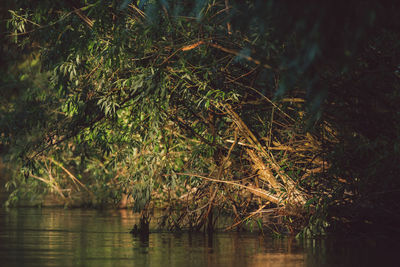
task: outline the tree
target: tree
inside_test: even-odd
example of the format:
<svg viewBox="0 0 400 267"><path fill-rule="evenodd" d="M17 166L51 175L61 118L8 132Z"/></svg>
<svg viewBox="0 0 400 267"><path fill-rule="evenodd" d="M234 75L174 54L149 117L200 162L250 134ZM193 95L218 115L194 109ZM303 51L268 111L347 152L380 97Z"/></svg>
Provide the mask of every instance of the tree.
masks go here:
<svg viewBox="0 0 400 267"><path fill-rule="evenodd" d="M72 1L34 3L22 0L12 9L9 23L12 37L37 63L40 74L32 73L27 81L39 81L21 90L21 94L2 103L2 141L12 159L19 159L28 180L15 178L11 183L17 191L28 183L53 189L67 202L72 201L75 191L88 190L88 202L97 204L109 201L119 201L124 194L133 195L136 210L146 216L158 199L172 207L185 206L178 217L169 216L164 220L170 227L213 228L215 214L228 210L235 214L238 226L251 211L277 207L291 222L287 228L296 231L311 216L312 229L319 231L328 225L330 208L360 201L368 191L361 192L361 187L374 188L370 182L380 171L371 176L337 159L357 148L354 159L361 156L366 164L378 159L395 168L386 156L363 156L365 145L392 147L397 158L396 141L388 143L397 130L389 131L376 140L368 127L341 119L345 116L363 115L371 97L365 96L375 89L388 85L389 91L375 94L383 98L382 103L398 97L395 90L398 77L393 75L398 61L386 62L377 51L390 51L390 57L398 59L395 30L398 25L392 3L362 2L316 2L307 6L283 1L195 1L191 3L180 1ZM357 90L349 101L347 88L356 88L367 83L372 86L368 92ZM359 82L364 74L379 71L371 84L369 79ZM397 116L393 115L379 127L385 127L397 121ZM371 119L381 104L376 103L366 117ZM382 70L373 66L373 62L382 62ZM359 175L366 177L365 184L359 182ZM386 111L378 117L387 118Z"/></svg>

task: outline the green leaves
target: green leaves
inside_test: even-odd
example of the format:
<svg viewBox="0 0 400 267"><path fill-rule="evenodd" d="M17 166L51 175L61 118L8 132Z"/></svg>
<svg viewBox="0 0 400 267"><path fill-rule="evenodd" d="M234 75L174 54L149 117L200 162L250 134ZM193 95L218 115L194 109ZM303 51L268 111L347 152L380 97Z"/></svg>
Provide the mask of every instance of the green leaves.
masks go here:
<svg viewBox="0 0 400 267"><path fill-rule="evenodd" d="M116 113L116 109L120 107L121 106L117 103L115 98L110 97L108 98L100 98L97 103L101 108L104 112L106 116L115 115Z"/></svg>
<svg viewBox="0 0 400 267"><path fill-rule="evenodd" d="M228 1L197 1L176 1L81 1L37 2L17 1L8 21L11 37L23 48L21 57L7 55L9 67L7 74L0 74L2 94L0 100L0 141L16 164L33 163L26 171L54 179L54 183L62 189L75 188L61 169L49 168L48 158L58 159L94 192L93 203L115 203L126 193L133 195L137 212L160 199L169 203L181 201L180 196L196 187L197 192L189 206L195 210L208 201L210 182L202 180L195 175L232 182L236 187L220 186L216 196L222 209L229 206L245 207L241 214L260 204L256 198L237 189L237 184L250 185L275 194L283 200L279 205L285 205L291 190L284 186L291 178L296 187L301 186L307 199L305 206L311 214L314 208L320 209L310 220L308 231L311 235L326 230L328 203L321 207L322 192L338 192L331 198L340 199L346 190L356 186L359 191L368 192L372 175L395 178L396 162L397 149L398 116L388 111L398 109L398 35L384 25L398 25L397 15L391 5L367 1L361 7L357 3L333 5L322 1L307 6L279 1ZM20 175L8 185L15 193L11 198L18 199L24 193L46 188L40 179L24 181ZM272 189L266 180L259 179L248 151L260 154L260 170L274 166L271 175L283 184L282 191ZM364 182L343 185L333 178L336 174L347 181L350 173L356 173L357 179L368 177ZM375 28L374 33L388 31L370 39L367 33L380 24L385 31ZM335 20L340 11L346 11L340 21ZM384 184L375 180L374 187L384 188ZM181 173L194 173L191 179ZM326 156L328 148L335 152Z"/></svg>

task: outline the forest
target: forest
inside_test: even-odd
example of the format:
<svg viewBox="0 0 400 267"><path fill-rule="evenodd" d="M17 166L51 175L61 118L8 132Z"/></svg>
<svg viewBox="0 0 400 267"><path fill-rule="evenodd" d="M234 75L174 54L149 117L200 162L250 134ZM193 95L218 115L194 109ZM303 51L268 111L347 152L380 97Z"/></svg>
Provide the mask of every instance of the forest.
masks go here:
<svg viewBox="0 0 400 267"><path fill-rule="evenodd" d="M331 232L372 231L399 232L400 212L400 40L399 1L353 1L159 0L116 0L32 1L5 1L0 8L0 154L7 176L0 177L8 193L7 208L39 200L51 195L66 207L120 208L127 207L142 215L141 229L156 219L160 227L170 230L218 231L220 218L230 218L225 230L243 230L250 226L279 235L283 233L316 236Z"/></svg>

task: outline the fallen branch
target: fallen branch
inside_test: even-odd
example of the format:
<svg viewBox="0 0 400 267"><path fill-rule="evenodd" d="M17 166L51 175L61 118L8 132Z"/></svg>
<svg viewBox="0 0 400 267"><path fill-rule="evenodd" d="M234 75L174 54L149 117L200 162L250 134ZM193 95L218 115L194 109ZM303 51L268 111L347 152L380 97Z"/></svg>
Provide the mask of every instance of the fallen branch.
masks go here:
<svg viewBox="0 0 400 267"><path fill-rule="evenodd" d="M189 173L175 173L178 175L192 176L214 182L227 184L237 186L241 188L247 189L250 193L254 194L262 198L272 202L279 205L282 203L282 199L271 193L265 190L258 188L254 186L247 186L236 182L220 180L203 176L195 174Z"/></svg>

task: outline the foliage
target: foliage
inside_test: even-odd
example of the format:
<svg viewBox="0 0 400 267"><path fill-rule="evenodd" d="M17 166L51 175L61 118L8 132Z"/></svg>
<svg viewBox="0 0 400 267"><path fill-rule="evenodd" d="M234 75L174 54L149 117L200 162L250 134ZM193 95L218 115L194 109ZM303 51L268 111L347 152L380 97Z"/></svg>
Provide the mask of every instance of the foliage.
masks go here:
<svg viewBox="0 0 400 267"><path fill-rule="evenodd" d="M7 75L1 77L7 97L0 104L1 143L5 156L19 171L7 185L12 192L10 200L48 190L57 194L71 206L80 195L88 205L118 204L125 198L132 197L134 210L147 216L155 206L167 207L167 215L162 222L172 228L213 229L218 215L226 213L233 214L235 227L254 219L260 225L262 213L271 212L277 216L265 223L296 233L310 220L309 229L316 233L324 231L329 222L350 220L347 215L337 217L335 209L345 207L351 211L367 200L380 205L393 205L389 199L377 199L375 192L388 192L391 187L398 188L398 101L398 24L395 4L372 1L331 3L320 1L307 5L282 1L101 1L80 1L19 1L11 6L8 19L9 41L3 40L3 49L22 51L24 56L6 61Z"/></svg>

